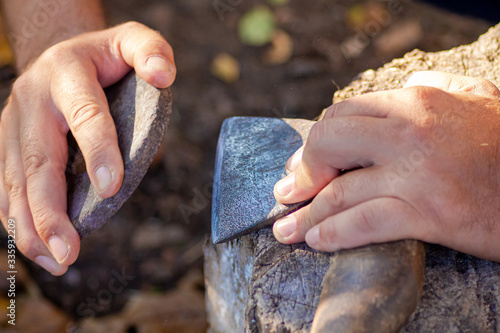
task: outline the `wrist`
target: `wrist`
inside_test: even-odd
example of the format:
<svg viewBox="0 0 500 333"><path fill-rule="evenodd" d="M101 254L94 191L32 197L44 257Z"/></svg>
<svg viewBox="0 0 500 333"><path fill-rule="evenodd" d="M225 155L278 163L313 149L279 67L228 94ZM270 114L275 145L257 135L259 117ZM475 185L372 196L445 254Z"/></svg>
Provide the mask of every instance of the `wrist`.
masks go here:
<svg viewBox="0 0 500 333"><path fill-rule="evenodd" d="M46 50L51 47L63 41L72 38L78 34L73 34L63 31L54 33L52 36L45 36L44 43L34 43L26 39L21 38L21 39L10 36L10 40L15 56L16 54L15 64L18 74L20 74L30 67L33 62L37 60L40 55Z"/></svg>
<svg viewBox="0 0 500 333"><path fill-rule="evenodd" d="M106 28L103 12L99 0L66 0L62 3L41 1L23 0L14 1L2 0L4 18L9 32L8 36L16 58L16 68L20 74L47 49L58 43L83 33Z"/></svg>

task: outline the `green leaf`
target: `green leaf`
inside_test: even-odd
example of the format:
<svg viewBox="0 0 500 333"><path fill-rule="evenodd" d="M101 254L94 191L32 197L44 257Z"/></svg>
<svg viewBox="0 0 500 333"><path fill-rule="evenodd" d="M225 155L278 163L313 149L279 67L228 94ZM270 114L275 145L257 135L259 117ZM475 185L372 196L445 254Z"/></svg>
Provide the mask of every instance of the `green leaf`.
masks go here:
<svg viewBox="0 0 500 333"><path fill-rule="evenodd" d="M252 46L261 46L266 44L271 41L275 28L275 20L273 14L269 8L265 6L258 6L243 15L239 22L238 32L240 40L245 44Z"/></svg>

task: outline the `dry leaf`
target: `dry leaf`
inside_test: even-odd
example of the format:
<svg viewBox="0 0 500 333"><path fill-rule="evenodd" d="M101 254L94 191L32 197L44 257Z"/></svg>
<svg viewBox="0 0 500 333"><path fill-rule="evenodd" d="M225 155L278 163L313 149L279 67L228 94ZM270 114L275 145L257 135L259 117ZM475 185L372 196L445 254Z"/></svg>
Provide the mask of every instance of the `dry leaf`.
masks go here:
<svg viewBox="0 0 500 333"><path fill-rule="evenodd" d="M226 53L222 53L217 55L212 62L211 68L211 72L214 76L223 81L227 83L232 83L238 80L240 75L240 69L239 62L232 56Z"/></svg>
<svg viewBox="0 0 500 333"><path fill-rule="evenodd" d="M424 34L423 29L419 21L415 19L415 20L404 21L393 25L376 39L374 43L375 47L380 54L395 56L411 50L424 38Z"/></svg>
<svg viewBox="0 0 500 333"><path fill-rule="evenodd" d="M370 30L373 26L377 26L381 28L385 27L389 23L391 18L389 13L382 3L376 3L370 2L368 3L355 5L348 8L346 16L346 22L352 29Z"/></svg>
<svg viewBox="0 0 500 333"><path fill-rule="evenodd" d="M272 44L270 48L264 53L263 58L264 63L273 65L282 64L288 61L292 57L293 51L293 40L285 31L281 30L277 30L274 35L272 40Z"/></svg>

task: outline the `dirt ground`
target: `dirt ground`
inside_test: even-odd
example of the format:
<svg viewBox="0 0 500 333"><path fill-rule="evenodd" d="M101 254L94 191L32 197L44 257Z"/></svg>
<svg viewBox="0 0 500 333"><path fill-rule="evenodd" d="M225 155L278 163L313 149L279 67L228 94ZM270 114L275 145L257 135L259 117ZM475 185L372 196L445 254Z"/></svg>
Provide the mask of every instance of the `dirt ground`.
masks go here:
<svg viewBox="0 0 500 333"><path fill-rule="evenodd" d="M174 108L166 140L156 160L140 186L123 208L102 228L83 241L80 258L63 277L54 277L27 261L18 276L18 315L16 328L9 326L3 313L7 304L5 275L7 254L0 253L0 330L8 332L202 332L206 330L203 294L202 246L209 231L212 179L218 131L223 120L231 115L312 118L330 104L335 89L346 85L359 73L382 64L415 48L427 51L438 51L473 42L494 23L458 15L415 1L406 0L268 1L218 0L181 0L161 1L105 0L110 25L132 20L139 21L161 32L175 49L178 76L173 88ZM243 44L238 35L238 22L243 15L258 5L268 6L279 30L287 37L275 47L284 52L277 64L270 64L267 55L272 45L250 46ZM227 53L236 61L237 77L232 79L212 73L211 67L215 58L222 53ZM11 67L0 69L0 97L5 98L14 75ZM5 249L5 238L0 241Z"/></svg>

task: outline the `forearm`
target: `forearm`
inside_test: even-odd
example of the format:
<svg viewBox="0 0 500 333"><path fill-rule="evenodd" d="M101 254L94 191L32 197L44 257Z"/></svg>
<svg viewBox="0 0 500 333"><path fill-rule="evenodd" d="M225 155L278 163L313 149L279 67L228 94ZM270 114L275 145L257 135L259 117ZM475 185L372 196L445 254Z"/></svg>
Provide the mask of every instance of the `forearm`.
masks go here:
<svg viewBox="0 0 500 333"><path fill-rule="evenodd" d="M15 0L1 0L2 10L12 48L16 56L16 66L19 72L23 71L30 62L38 57L44 50L57 43L82 33L105 28L105 22L100 0Z"/></svg>

